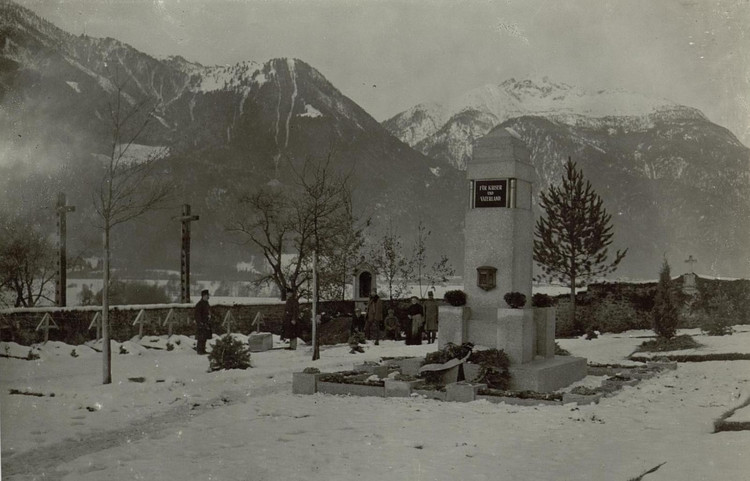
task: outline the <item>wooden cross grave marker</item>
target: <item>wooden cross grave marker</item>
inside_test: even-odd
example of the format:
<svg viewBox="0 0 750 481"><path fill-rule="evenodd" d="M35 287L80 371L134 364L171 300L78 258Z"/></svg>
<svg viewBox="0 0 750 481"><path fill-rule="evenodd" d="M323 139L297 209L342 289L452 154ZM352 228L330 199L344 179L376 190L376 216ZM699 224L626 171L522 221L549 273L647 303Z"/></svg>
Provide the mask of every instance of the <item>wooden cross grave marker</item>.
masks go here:
<svg viewBox="0 0 750 481"><path fill-rule="evenodd" d="M191 222L199 220L199 215L191 215L191 208L190 204L183 204L182 216L175 217L182 223L181 266L181 291L180 298L182 303L190 303L190 229Z"/></svg>
<svg viewBox="0 0 750 481"><path fill-rule="evenodd" d="M257 312L252 323L255 327L255 331L260 333L263 326L263 316L261 312L259 312L261 311Z"/></svg>
<svg viewBox="0 0 750 481"><path fill-rule="evenodd" d="M174 309L170 309L167 314L163 322L162 321L162 326L168 326L168 338L172 336L173 332L173 325L178 322L177 316L174 313Z"/></svg>
<svg viewBox="0 0 750 481"><path fill-rule="evenodd" d="M132 325L134 326L139 323L139 339L142 339L143 335L143 330L144 324L148 322L146 319L145 310L141 309L135 319Z"/></svg>
<svg viewBox="0 0 750 481"><path fill-rule="evenodd" d="M685 263L688 263L690 267L690 272L693 273L693 264L697 263L698 261L691 255L689 255L689 257L686 261L685 259Z"/></svg>
<svg viewBox="0 0 750 481"><path fill-rule="evenodd" d="M37 325L35 330L38 331L43 328L44 332L44 344L48 343L49 337L49 329L59 329L55 322L50 313L45 313L45 314L39 324Z"/></svg>
<svg viewBox="0 0 750 481"><path fill-rule="evenodd" d="M96 341L98 342L101 338L101 311L97 311L93 317L91 322L88 328L88 330L90 330L95 327L96 329Z"/></svg>
<svg viewBox="0 0 750 481"><path fill-rule="evenodd" d="M231 309L228 309L224 317L222 324L226 329L227 334L231 333L231 328L232 322L236 321L235 320L231 312Z"/></svg>

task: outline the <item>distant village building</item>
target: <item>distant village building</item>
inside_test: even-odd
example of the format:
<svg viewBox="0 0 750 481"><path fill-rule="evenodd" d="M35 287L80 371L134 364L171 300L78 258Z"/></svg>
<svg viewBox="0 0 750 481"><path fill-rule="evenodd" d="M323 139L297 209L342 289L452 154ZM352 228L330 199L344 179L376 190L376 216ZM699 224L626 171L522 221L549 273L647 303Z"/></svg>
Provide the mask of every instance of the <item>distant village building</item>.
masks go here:
<svg viewBox="0 0 750 481"><path fill-rule="evenodd" d="M237 272L243 272L258 273L258 271L256 267L255 266L254 262L240 262L236 263L235 268Z"/></svg>

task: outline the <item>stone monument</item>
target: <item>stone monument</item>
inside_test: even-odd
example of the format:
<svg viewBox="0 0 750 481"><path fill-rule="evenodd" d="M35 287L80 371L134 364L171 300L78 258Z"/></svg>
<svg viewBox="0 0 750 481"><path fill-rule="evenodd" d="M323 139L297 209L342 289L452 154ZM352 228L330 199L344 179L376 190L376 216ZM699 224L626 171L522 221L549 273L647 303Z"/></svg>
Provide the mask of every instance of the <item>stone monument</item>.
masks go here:
<svg viewBox="0 0 750 481"><path fill-rule="evenodd" d="M441 307L439 348L450 342L458 344L465 342L504 350L511 360L511 388L517 390L554 391L586 376L586 359L567 356L554 356L554 339L555 323L554 308L531 308L532 287L534 215L532 209L532 189L536 174L527 148L516 132L506 128L496 128L474 142L472 159L467 162L467 178L470 183L470 203L465 220L464 290L467 295L467 305L462 308ZM504 300L505 293L519 292L525 295L527 302L524 308L511 308Z"/></svg>

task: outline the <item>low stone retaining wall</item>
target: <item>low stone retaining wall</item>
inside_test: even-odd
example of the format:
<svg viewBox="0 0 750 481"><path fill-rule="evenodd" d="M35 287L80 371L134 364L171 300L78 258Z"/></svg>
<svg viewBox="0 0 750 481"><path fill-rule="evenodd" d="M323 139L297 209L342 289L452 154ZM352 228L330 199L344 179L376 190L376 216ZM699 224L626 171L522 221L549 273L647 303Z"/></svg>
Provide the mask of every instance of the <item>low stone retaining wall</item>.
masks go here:
<svg viewBox="0 0 750 481"><path fill-rule="evenodd" d="M562 393L561 400L559 395L537 396L525 392L519 396L506 395L506 391L494 393L484 384L470 381L449 382L444 389L427 389L423 380L402 380L385 377L389 371L403 365L409 370L422 363L421 358L387 360L383 365L364 364L355 366L354 371L367 375L376 375L383 380L383 385L371 384L360 382L351 383L341 382L321 381L319 377L327 373L293 373L293 394L313 394L317 392L328 394L385 397L408 397L416 395L431 399L456 402L469 402L477 400L485 400L489 402L528 406L549 405L561 405L573 403L584 404L598 403L603 397L612 395L626 386L634 386L644 379L648 379L665 368L657 366L649 368L638 367L629 370L628 377L623 373L623 367L600 367L607 370L593 370L597 373L612 372L612 377L603 380L600 387L595 389L584 389L582 393L570 392Z"/></svg>
<svg viewBox="0 0 750 481"><path fill-rule="evenodd" d="M332 382L318 381L317 386L318 392L326 394L334 394L360 396L385 397L385 387L383 386L347 383L336 383Z"/></svg>
<svg viewBox="0 0 750 481"><path fill-rule="evenodd" d="M576 403L580 405L586 405L594 403L598 403L605 393L600 392L593 394L586 394L564 393L563 395L562 404Z"/></svg>

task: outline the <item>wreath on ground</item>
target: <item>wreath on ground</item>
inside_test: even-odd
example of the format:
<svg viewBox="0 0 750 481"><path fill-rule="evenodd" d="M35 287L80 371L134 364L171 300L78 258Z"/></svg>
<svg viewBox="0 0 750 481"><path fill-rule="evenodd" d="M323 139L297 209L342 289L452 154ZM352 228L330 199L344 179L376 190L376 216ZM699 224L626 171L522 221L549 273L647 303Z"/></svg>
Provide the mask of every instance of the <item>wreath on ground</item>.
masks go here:
<svg viewBox="0 0 750 481"><path fill-rule="evenodd" d="M511 375L509 370L510 364L510 359L504 351L493 348L488 350L473 351L467 360L472 363L480 366L480 372L475 381L487 384L488 388L502 390L507 390L510 385Z"/></svg>

